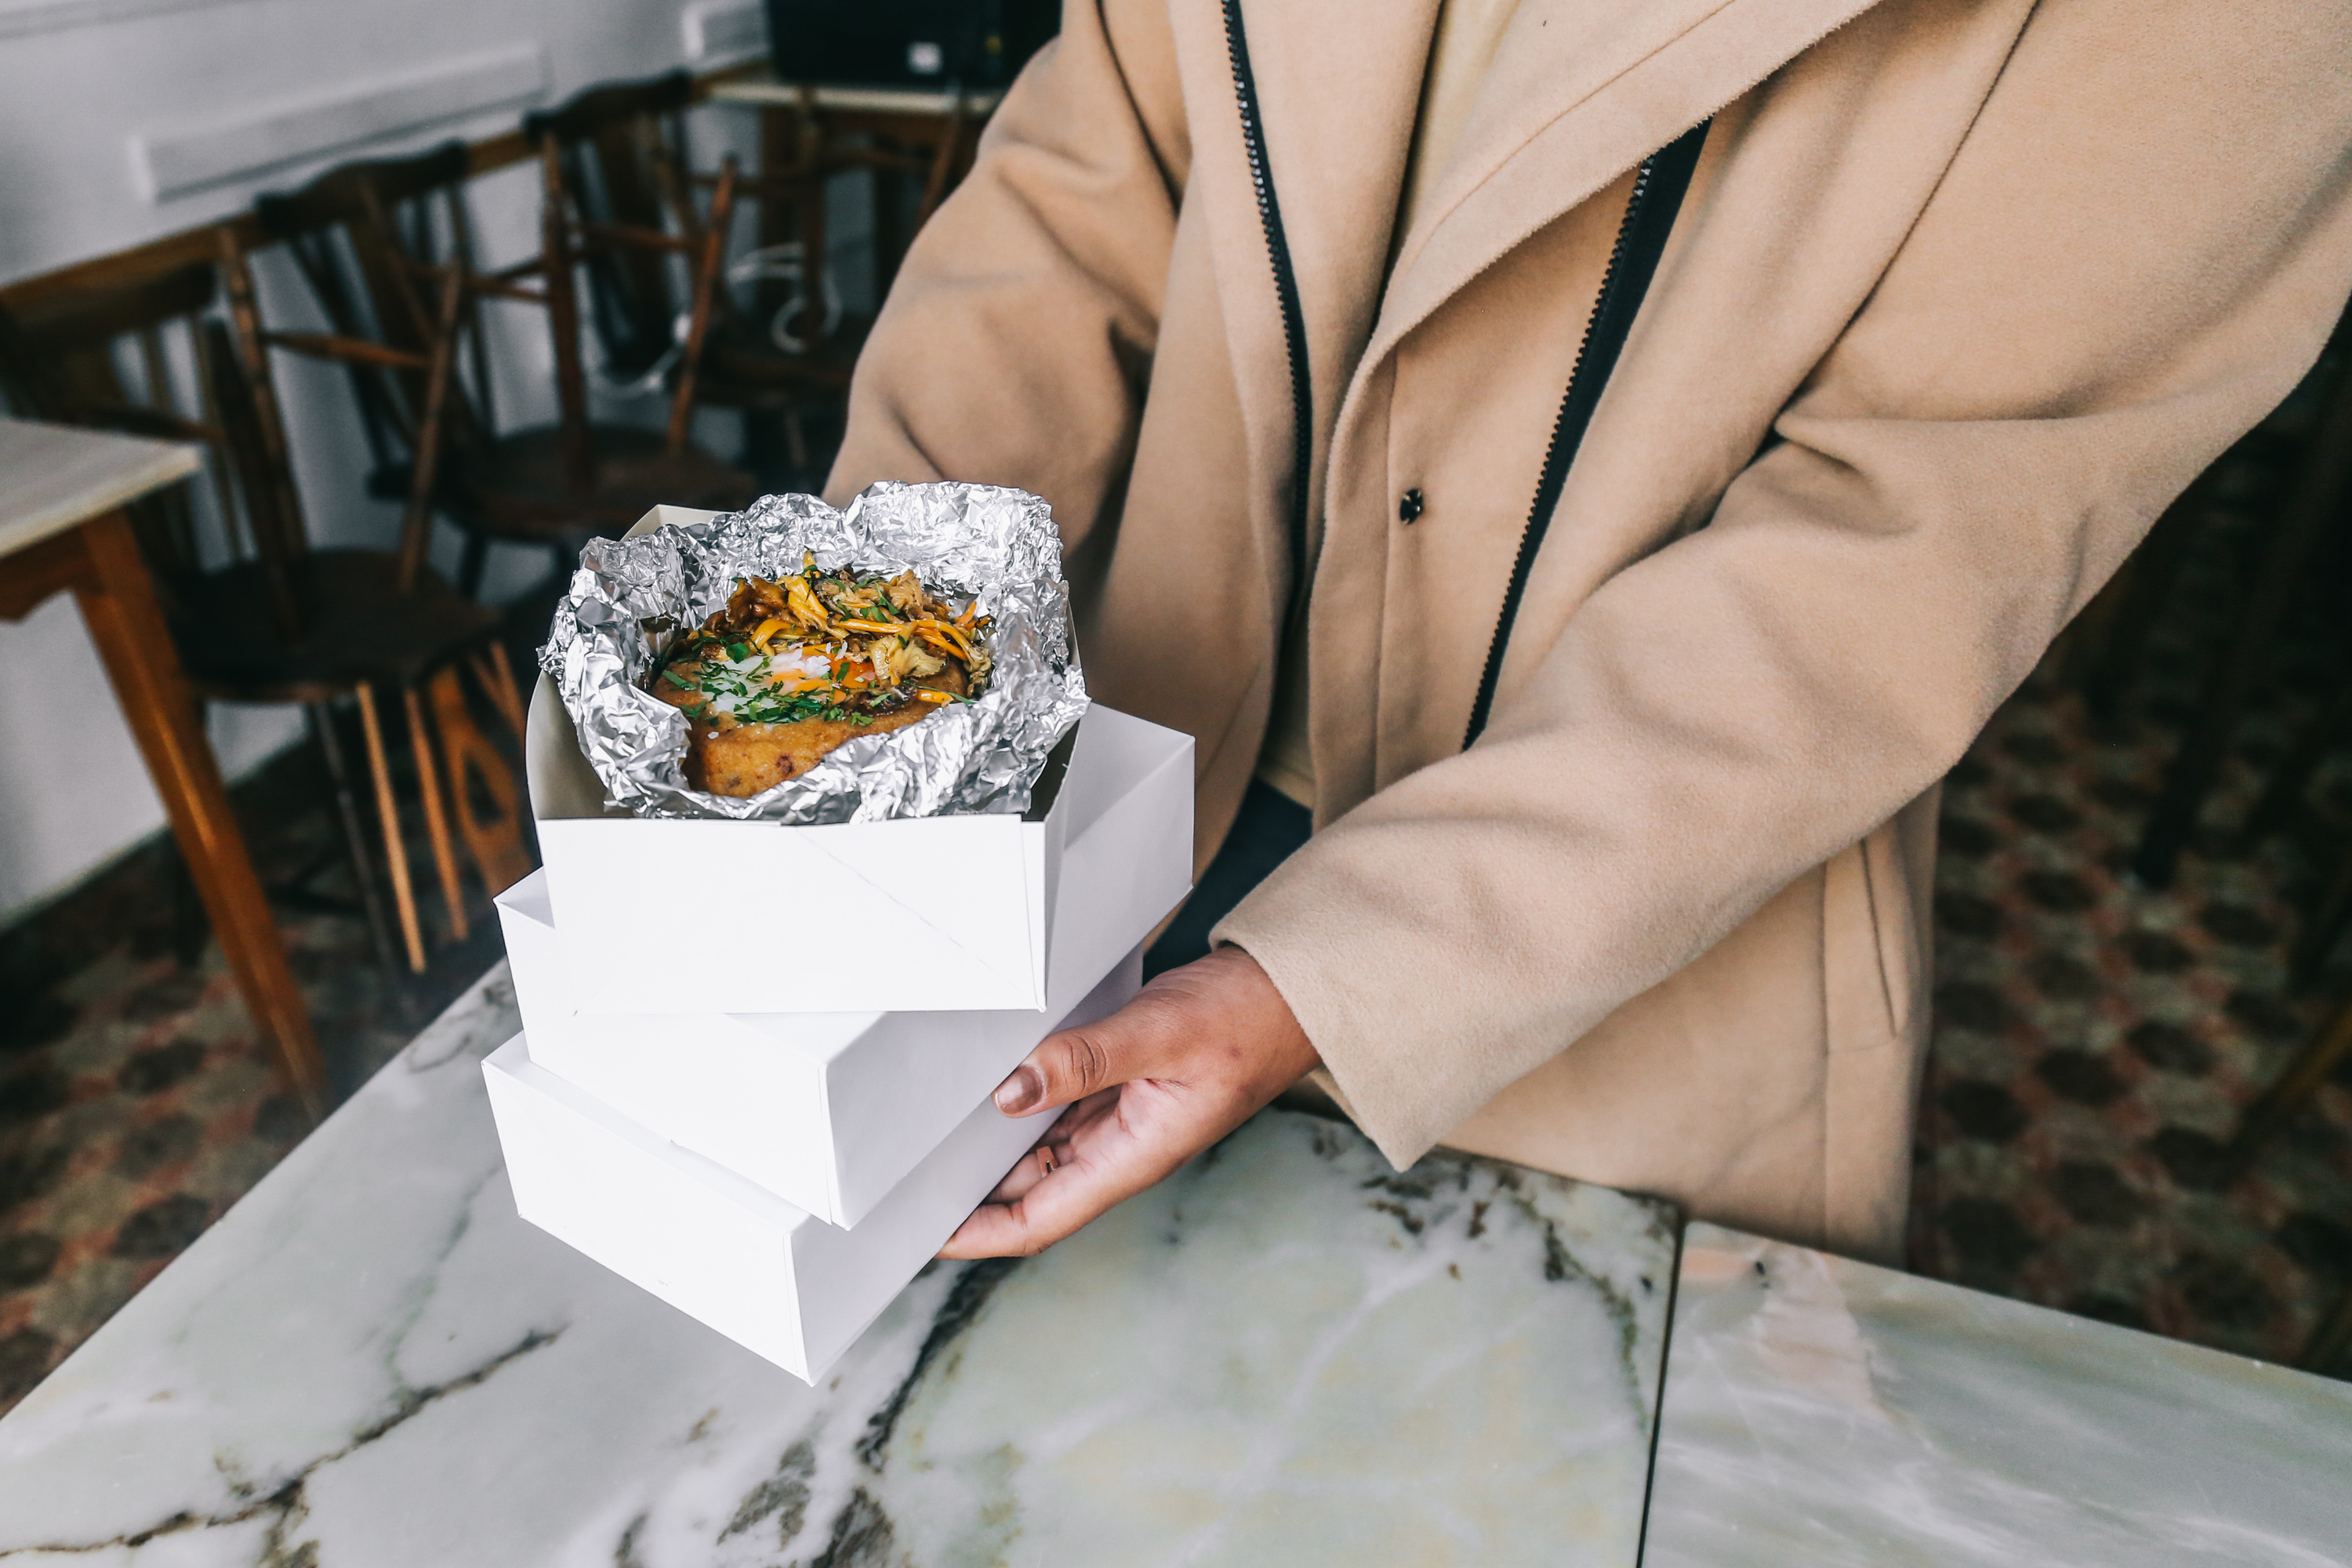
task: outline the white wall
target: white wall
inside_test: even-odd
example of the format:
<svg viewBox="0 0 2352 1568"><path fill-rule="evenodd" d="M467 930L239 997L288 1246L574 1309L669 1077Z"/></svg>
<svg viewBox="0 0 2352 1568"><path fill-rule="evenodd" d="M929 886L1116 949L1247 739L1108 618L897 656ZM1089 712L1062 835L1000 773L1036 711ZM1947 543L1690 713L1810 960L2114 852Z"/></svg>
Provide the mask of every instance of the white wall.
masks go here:
<svg viewBox="0 0 2352 1568"><path fill-rule="evenodd" d="M0 0L0 282L23 278L241 211L259 191L290 187L334 163L501 132L529 106L557 100L593 82L721 61L685 57L692 35L732 52L757 39L738 0ZM58 890L162 825L163 814L71 603L59 599L16 625L0 624L0 920ZM346 384L331 369L280 359L278 371L311 535L318 542L387 542L397 524L397 509L365 500L358 489L365 455ZM511 310L499 321L501 421L552 416L544 317ZM536 249L535 175L518 167L477 182L471 205L491 264L518 259ZM215 708L212 735L227 772L246 770L299 734L294 710ZM698 162L709 163L721 139L750 151L751 114L711 107L697 113ZM266 311L294 325L307 304L281 259L264 256L259 270ZM529 579L533 560L494 559L491 589ZM454 562L455 539L436 544L445 567Z"/></svg>

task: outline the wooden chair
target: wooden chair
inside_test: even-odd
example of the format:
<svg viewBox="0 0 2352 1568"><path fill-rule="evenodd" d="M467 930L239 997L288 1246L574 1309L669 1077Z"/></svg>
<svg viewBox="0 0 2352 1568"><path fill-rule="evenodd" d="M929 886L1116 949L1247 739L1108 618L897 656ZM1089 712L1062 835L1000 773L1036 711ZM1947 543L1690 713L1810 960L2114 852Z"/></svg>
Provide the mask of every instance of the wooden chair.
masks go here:
<svg viewBox="0 0 2352 1568"><path fill-rule="evenodd" d="M235 336L215 311L216 268L202 262L114 289L82 291L16 323L12 338L34 367L18 378L52 417L205 443L218 536L206 550L185 489L135 519L189 682L200 699L302 704L331 782L365 916L385 961L394 962L381 898L331 706L347 696L356 704L373 779L386 869L408 965L421 971L425 956L377 703L395 694L405 710L424 810L453 932L467 931L444 802L442 757L468 846L493 891L527 872L510 771L467 715L457 668L471 667L496 708L520 721L520 704L496 636L499 619L431 574L422 561L432 454L424 456L399 552L310 548L252 309L243 257L224 235L224 259L233 309L249 326ZM118 344L135 342L142 384L134 393L116 374ZM279 342L333 356L345 341L320 335ZM426 726L421 696L430 696L439 725L439 746ZM476 793L509 803L500 813L474 810ZM433 354L400 365L436 374Z"/></svg>
<svg viewBox="0 0 2352 1568"><path fill-rule="evenodd" d="M502 273L486 288L547 305L554 337L561 426L534 448L529 470L539 486L561 490L567 507L590 506L598 533L618 533L658 502L720 510L738 509L756 497L756 482L690 443L689 430L735 201L736 168L730 157L718 174L708 220L698 216L685 161L682 117L693 93L690 76L678 72L649 81L593 87L554 110L526 116L522 134L538 149L542 180L542 256ZM614 385L670 388L667 433L590 421L579 282L585 277L590 321L603 351L604 378ZM520 289L517 279L536 275L539 291Z"/></svg>
<svg viewBox="0 0 2352 1568"><path fill-rule="evenodd" d="M321 175L296 194L261 195L256 205L260 224L294 260L333 335L369 340L415 356L428 353L435 328L421 279L443 264L474 270L475 245L462 188L470 173L466 144L454 141L412 157L349 163ZM424 372L354 364L348 367L353 398L373 462L366 488L378 500L404 500L410 492L425 392ZM493 419L491 376L481 333L478 295L468 289L461 300L458 395L446 400L445 419L488 424Z"/></svg>
<svg viewBox="0 0 2352 1568"><path fill-rule="evenodd" d="M550 198L542 255L499 272L477 270L463 189L467 169L463 147L454 145L405 159L364 161L333 169L297 192L262 196L255 209L263 229L289 248L336 335L407 357L354 370L354 393L378 462L371 489L383 495L406 478L426 437L425 374L415 367L437 331L425 279L448 267L461 276L454 318L453 372L430 425L437 450L432 507L467 536L457 582L469 594L478 592L489 542L496 540L548 549L558 573L568 573L587 538L620 532L659 502L724 510L748 503L756 487L686 440L693 397L690 376L680 383L666 433L590 420L582 361L574 268L611 261L616 252L659 252L658 262L696 252L694 234L649 229L583 236L563 200ZM554 341L560 415L557 424L500 431L493 409L478 302L486 299L518 300L548 310ZM542 146L543 169L555 155Z"/></svg>
<svg viewBox="0 0 2352 1568"><path fill-rule="evenodd" d="M2332 528L2341 522L2352 488L2352 313L2347 313L2322 361L2332 378L2291 465L2286 494L2266 535L2214 665L2206 677L2194 714L2132 861L2133 874L2152 889L2168 886L2269 663L2273 641ZM2165 586L2178 568L2180 530L2206 508L2208 481L2200 480L2158 524ZM2158 605L2139 602L2116 612L2119 633L2143 639ZM2127 583L2118 601L2133 596Z"/></svg>
<svg viewBox="0 0 2352 1568"><path fill-rule="evenodd" d="M761 169L740 184L739 199L756 203L760 211L759 247L730 267L701 366L699 396L709 405L782 417L790 464L802 470L811 464L803 416L811 409L843 407L856 360L873 326L873 315L844 311L827 247L824 186L835 174L865 174L873 185L875 300L885 298L908 238L901 192L908 178L921 181L912 225L919 229L970 166L981 122L958 99L946 116L893 116L884 127L846 133L805 88L796 107L772 107L762 114Z"/></svg>

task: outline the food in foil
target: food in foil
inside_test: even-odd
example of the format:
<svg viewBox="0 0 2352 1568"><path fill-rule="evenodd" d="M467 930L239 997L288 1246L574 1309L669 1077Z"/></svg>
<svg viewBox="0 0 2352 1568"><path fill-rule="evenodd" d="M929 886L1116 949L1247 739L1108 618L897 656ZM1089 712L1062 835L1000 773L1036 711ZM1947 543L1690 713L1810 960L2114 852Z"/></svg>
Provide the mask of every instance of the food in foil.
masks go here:
<svg viewBox="0 0 2352 1568"><path fill-rule="evenodd" d="M801 572L782 579L740 577L726 605L677 644L650 686L655 696L684 710L691 723L684 768L689 784L716 795L746 798L810 771L818 760L850 739L896 731L931 716L940 707L983 694L991 665L987 648L989 622L973 600L959 605L924 586L911 569L890 576L845 567L827 574L805 552Z"/></svg>
<svg viewBox="0 0 2352 1568"><path fill-rule="evenodd" d="M967 484L878 482L838 510L813 495L770 495L742 512L694 517L586 546L540 658L611 806L650 817L820 825L964 813L1017 815L1027 810L1049 756L1088 706L1062 575L1061 540L1045 502L1020 489ZM887 698L873 657L879 643L888 666ZM689 710L732 717L734 725L689 720ZM850 700L790 705L790 699L834 695ZM796 577L812 602L793 612ZM825 686L783 689L804 679Z"/></svg>

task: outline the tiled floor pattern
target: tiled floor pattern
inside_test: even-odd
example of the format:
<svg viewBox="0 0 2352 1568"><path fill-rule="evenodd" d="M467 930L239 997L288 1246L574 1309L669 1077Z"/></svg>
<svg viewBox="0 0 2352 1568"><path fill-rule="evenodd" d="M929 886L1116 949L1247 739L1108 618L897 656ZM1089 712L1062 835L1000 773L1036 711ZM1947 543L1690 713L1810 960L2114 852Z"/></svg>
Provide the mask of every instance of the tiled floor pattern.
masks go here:
<svg viewBox="0 0 2352 1568"><path fill-rule="evenodd" d="M278 1089L272 1065L256 1040L215 944L207 940L193 963L176 956L171 860L142 852L0 941L0 1406L3 1410L159 1271L277 1162L309 1130L300 1106ZM432 946L426 974L389 976L373 962L362 922L354 916L278 909L296 977L309 999L335 1089L346 1094L389 1058L503 952L487 894L471 881L469 941L451 942L428 874L423 912ZM274 885L337 846L306 752L274 767L258 790L240 792L240 811L266 883ZM350 885L339 862L314 885L328 894ZM412 865L422 872L431 865L421 841L411 846Z"/></svg>
<svg viewBox="0 0 2352 1568"><path fill-rule="evenodd" d="M2230 840L2252 776L2213 804L2212 819L2171 890L2152 894L2123 875L2165 748L2097 742L2077 700L2041 682L2011 700L1947 787L1937 902L1937 1006L1913 1212L1913 1266L1922 1273L2270 1360L2293 1358L2321 1312L2352 1279L2352 1086L2337 1082L2236 1175L2221 1156L2243 1105L2273 1079L2343 987L2340 972L2303 997L2286 994L2284 953L2300 915L2282 893L2300 890L2330 837L2313 826L2243 854Z"/></svg>
<svg viewBox="0 0 2352 1568"><path fill-rule="evenodd" d="M2197 664L2187 649L2225 600L2231 531L2221 529L2215 564L2186 588L2125 719L2102 729L2048 672L2004 708L1948 785L1938 896L1938 1017L1921 1123L1911 1250L1922 1272L2240 1352L2286 1357L2352 1272L2352 1088L2336 1086L2240 1179L2228 1180L2215 1158L2242 1104L2273 1075L2329 997L2352 988L2341 966L2305 998L2285 994L2283 956L2314 878L2352 834L2352 778L2325 779L2294 831L2247 854L2210 828L2168 892L2138 890L2119 875L2178 731ZM212 945L190 963L176 958L169 857L148 849L0 940L0 1410L33 1384L248 1187L305 1130L297 1107L278 1094ZM438 942L430 974L387 976L373 963L356 918L280 911L339 1088L358 1083L499 953L495 922L477 886L468 942ZM282 878L331 847L331 824L308 763L298 757L245 793L245 813L267 880ZM2294 721L2335 671L2306 646L2289 660L2208 819L2231 825Z"/></svg>

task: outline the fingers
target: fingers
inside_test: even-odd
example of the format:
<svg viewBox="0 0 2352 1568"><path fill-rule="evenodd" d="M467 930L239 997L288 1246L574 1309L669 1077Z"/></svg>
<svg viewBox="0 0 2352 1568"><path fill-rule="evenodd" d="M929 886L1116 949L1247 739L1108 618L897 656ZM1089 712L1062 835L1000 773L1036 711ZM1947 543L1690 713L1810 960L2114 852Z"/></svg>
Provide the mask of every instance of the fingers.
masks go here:
<svg viewBox="0 0 2352 1568"><path fill-rule="evenodd" d="M1018 1200L1055 1170L1062 1160L1049 1143L1042 1142L1026 1153L991 1194L988 1202L994 1204L1010 1203Z"/></svg>
<svg viewBox="0 0 2352 1568"><path fill-rule="evenodd" d="M1318 1062L1315 1049L1270 979L1248 954L1230 948L1161 976L1110 1018L1048 1037L999 1089L994 1104L1006 1116L1039 1115L1061 1105L1070 1108L941 1249L940 1257L954 1258L1034 1254L1164 1176L1225 1134Z"/></svg>
<svg viewBox="0 0 2352 1568"><path fill-rule="evenodd" d="M1124 1173L1113 1173L1055 1151L1050 1173L1037 1173L1047 1152L1041 1150L1025 1158L1014 1173L1024 1181L1021 1191L1005 1201L992 1201L980 1206L965 1220L938 1256L949 1259L1032 1256L1068 1236L1143 1184L1122 1179Z"/></svg>
<svg viewBox="0 0 2352 1568"><path fill-rule="evenodd" d="M1033 1236L1020 1204L989 1203L979 1207L966 1219L936 1256L947 1260L1030 1257L1043 1250L1047 1243Z"/></svg>
<svg viewBox="0 0 2352 1568"><path fill-rule="evenodd" d="M1169 1029L1164 1009L1148 991L1127 1006L1101 1021L1049 1035L999 1087L992 1099L1003 1115L1021 1118L1068 1104L1158 1070L1167 1056Z"/></svg>
<svg viewBox="0 0 2352 1568"><path fill-rule="evenodd" d="M1052 1134L1001 1184L998 1195L974 1211L939 1254L946 1259L1033 1255L1072 1234L1114 1205L1163 1178L1214 1136L1206 1133L1225 1117L1194 1126L1205 1107L1188 1102L1196 1098L1150 1083L1131 1084L1099 1094L1074 1107L1057 1122Z"/></svg>

